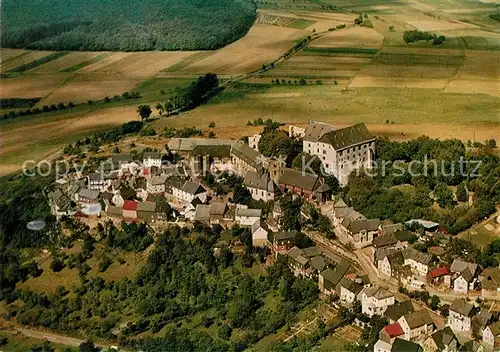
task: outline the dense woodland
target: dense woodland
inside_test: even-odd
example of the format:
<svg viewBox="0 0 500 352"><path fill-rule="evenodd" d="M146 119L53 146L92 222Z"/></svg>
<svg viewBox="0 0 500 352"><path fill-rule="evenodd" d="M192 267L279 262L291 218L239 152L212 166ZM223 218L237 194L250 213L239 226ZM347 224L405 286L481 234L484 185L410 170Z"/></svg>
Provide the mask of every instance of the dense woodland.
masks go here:
<svg viewBox="0 0 500 352"><path fill-rule="evenodd" d="M71 0L42 0L32 1L7 0L2 2L2 47L51 50L120 51L173 50L213 50L229 44L246 34L256 17L256 5L250 0L115 0L91 0L87 1Z"/></svg>

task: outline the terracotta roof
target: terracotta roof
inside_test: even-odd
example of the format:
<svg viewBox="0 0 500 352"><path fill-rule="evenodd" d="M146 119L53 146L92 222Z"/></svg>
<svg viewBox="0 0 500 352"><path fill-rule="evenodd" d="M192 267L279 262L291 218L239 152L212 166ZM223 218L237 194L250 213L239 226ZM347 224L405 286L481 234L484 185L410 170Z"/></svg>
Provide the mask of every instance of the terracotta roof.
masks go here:
<svg viewBox="0 0 500 352"><path fill-rule="evenodd" d="M122 208L125 210L136 211L137 209L137 202L135 201L125 200Z"/></svg>
<svg viewBox="0 0 500 352"><path fill-rule="evenodd" d="M320 139L319 142L327 143L333 146L336 151L340 150L359 144L374 140L374 136L369 132L364 123L360 123L355 125L325 133Z"/></svg>
<svg viewBox="0 0 500 352"><path fill-rule="evenodd" d="M385 332L389 335L390 338L393 338L404 334L404 332L400 324L396 322L397 323L391 324L389 325L384 327Z"/></svg>
<svg viewBox="0 0 500 352"><path fill-rule="evenodd" d="M450 273L448 269L448 268L443 266L443 267L436 268L432 269L428 272L428 274L431 278L435 278L440 277L446 275Z"/></svg>

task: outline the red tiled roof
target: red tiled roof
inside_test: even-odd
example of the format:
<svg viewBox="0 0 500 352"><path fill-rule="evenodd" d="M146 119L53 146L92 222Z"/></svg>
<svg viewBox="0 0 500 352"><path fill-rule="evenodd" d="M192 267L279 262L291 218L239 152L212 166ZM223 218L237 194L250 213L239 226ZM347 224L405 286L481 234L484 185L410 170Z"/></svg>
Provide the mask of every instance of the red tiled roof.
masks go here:
<svg viewBox="0 0 500 352"><path fill-rule="evenodd" d="M399 323L396 323L389 325L384 328L387 333L391 338L399 336L404 334L404 332L402 328Z"/></svg>
<svg viewBox="0 0 500 352"><path fill-rule="evenodd" d="M435 268L429 271L429 275L432 279L433 278L439 277L450 273L447 267L438 267L440 268Z"/></svg>
<svg viewBox="0 0 500 352"><path fill-rule="evenodd" d="M128 200L125 200L123 206L123 210L126 210L133 211L137 210L137 202Z"/></svg>

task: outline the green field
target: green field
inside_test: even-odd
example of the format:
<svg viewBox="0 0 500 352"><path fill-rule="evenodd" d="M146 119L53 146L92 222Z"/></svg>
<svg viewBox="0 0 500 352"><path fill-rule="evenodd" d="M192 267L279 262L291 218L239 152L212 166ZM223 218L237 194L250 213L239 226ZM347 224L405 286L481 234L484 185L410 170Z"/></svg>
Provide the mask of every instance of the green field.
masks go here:
<svg viewBox="0 0 500 352"><path fill-rule="evenodd" d="M393 65L407 65L411 66L415 65L434 66L457 66L461 65L463 60L463 56L459 55L428 55L410 54L388 53L381 53L375 57L374 63L379 63Z"/></svg>
<svg viewBox="0 0 500 352"><path fill-rule="evenodd" d="M293 28L300 29L304 29L316 23L315 21L304 19L297 19L288 25L288 27Z"/></svg>
<svg viewBox="0 0 500 352"><path fill-rule="evenodd" d="M47 341L39 339L23 336L25 335L9 333L4 331L0 331L0 338L6 338L8 342L4 345L0 346L0 350L8 352L24 352L31 351L35 348L39 348ZM51 343L50 346L57 352L77 352L79 348L56 344Z"/></svg>

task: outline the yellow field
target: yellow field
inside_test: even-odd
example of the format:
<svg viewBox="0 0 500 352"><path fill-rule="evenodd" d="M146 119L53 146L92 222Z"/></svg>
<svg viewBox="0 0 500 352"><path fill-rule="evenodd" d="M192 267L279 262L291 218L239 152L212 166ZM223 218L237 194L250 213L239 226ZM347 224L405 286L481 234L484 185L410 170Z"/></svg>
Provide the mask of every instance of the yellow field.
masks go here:
<svg viewBox="0 0 500 352"><path fill-rule="evenodd" d="M436 70L429 70L428 66L391 65L373 64L364 67L359 74L360 76L383 77L393 77L400 78L398 77L417 78L450 78L456 72L456 68L452 67L440 67Z"/></svg>
<svg viewBox="0 0 500 352"><path fill-rule="evenodd" d="M368 87L398 88L414 88L437 89L443 89L447 82L445 79L429 78L393 77L395 76L387 77L359 76L356 76L352 81L350 85L351 88Z"/></svg>
<svg viewBox="0 0 500 352"><path fill-rule="evenodd" d="M1 68L1 72L4 73L22 65L26 64L41 58L48 55L53 52L47 51L29 51L26 55L15 56L9 60L2 61Z"/></svg>
<svg viewBox="0 0 500 352"><path fill-rule="evenodd" d="M381 46L384 37L371 28L358 27L346 28L348 29L330 32L321 38L313 42L308 46L313 47L354 47L373 48L377 48Z"/></svg>
<svg viewBox="0 0 500 352"><path fill-rule="evenodd" d="M72 67L78 64L97 56L101 54L100 52L73 52L62 57L42 65L30 71L30 73L56 73L64 69Z"/></svg>
<svg viewBox="0 0 500 352"><path fill-rule="evenodd" d="M409 24L422 31L442 31L459 29L470 28L477 28L477 26L471 24L458 21L433 20L425 20L423 21L408 21L408 25Z"/></svg>
<svg viewBox="0 0 500 352"><path fill-rule="evenodd" d="M200 74L211 72L226 74L236 74L253 71L261 68L263 64L267 64L279 58L286 50L294 45L294 41L305 36L310 32L303 30L274 26L263 24L255 24L245 37L217 51L212 55L206 58L196 62L180 70L179 73Z"/></svg>
<svg viewBox="0 0 500 352"><path fill-rule="evenodd" d="M8 78L4 78L0 80L1 88L1 98L27 98L44 97L50 94L54 90L62 85L69 76L66 74L59 74L57 75L25 75Z"/></svg>
<svg viewBox="0 0 500 352"><path fill-rule="evenodd" d="M0 63L4 62L13 58L21 55L27 53L27 50L21 49L14 49L0 48Z"/></svg>

